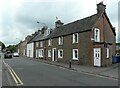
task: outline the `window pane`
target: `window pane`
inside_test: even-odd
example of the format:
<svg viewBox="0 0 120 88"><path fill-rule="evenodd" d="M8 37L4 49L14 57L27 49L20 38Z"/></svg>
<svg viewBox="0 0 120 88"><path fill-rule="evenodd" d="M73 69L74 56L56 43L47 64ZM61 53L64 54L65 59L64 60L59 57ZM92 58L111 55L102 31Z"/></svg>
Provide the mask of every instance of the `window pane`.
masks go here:
<svg viewBox="0 0 120 88"><path fill-rule="evenodd" d="M78 41L78 33L74 34L73 35L73 43L77 43Z"/></svg>
<svg viewBox="0 0 120 88"><path fill-rule="evenodd" d="M94 37L94 38L96 42L100 42L100 29L95 28Z"/></svg>
<svg viewBox="0 0 120 88"><path fill-rule="evenodd" d="M77 42L77 34L75 34L75 42Z"/></svg>
<svg viewBox="0 0 120 88"><path fill-rule="evenodd" d="M77 58L77 50L75 50L75 58Z"/></svg>
<svg viewBox="0 0 120 88"><path fill-rule="evenodd" d="M73 58L74 60L78 60L78 49L73 49Z"/></svg>
<svg viewBox="0 0 120 88"><path fill-rule="evenodd" d="M62 45L63 43L63 37L59 37L59 45Z"/></svg>
<svg viewBox="0 0 120 88"><path fill-rule="evenodd" d="M62 57L62 51L60 51L60 57Z"/></svg>
<svg viewBox="0 0 120 88"><path fill-rule="evenodd" d="M60 49L58 51L58 58L63 58L63 51L64 50Z"/></svg>
<svg viewBox="0 0 120 88"><path fill-rule="evenodd" d="M98 30L96 30L96 41L98 41Z"/></svg>

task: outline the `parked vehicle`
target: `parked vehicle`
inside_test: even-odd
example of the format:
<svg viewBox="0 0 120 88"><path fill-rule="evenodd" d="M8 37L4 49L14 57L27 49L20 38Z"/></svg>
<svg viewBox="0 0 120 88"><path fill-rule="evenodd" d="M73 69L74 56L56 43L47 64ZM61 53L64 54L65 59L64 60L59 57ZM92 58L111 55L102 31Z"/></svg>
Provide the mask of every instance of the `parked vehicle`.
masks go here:
<svg viewBox="0 0 120 88"><path fill-rule="evenodd" d="M19 57L19 54L16 52L14 52L13 55L15 57Z"/></svg>
<svg viewBox="0 0 120 88"><path fill-rule="evenodd" d="M8 51L4 54L4 58L12 58L12 53L9 51Z"/></svg>

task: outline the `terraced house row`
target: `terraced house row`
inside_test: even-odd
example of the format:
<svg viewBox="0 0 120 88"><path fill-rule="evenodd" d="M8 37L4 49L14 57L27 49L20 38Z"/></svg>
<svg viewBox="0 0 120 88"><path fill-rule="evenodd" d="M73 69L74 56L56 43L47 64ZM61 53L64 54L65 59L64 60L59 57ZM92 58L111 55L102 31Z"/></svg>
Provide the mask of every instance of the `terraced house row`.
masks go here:
<svg viewBox="0 0 120 88"><path fill-rule="evenodd" d="M57 20L55 23L55 28L52 32L48 27L45 26L40 30L38 32L27 44L27 48L26 52L28 57L43 59L51 61L56 61L60 62L67 63L72 60L72 64L84 65L95 66L100 66L98 67L104 66L108 66L112 64L112 57L115 53L115 42L116 40L115 35L116 37L115 29L112 25L107 15L106 10L106 5L102 4L104 3L102 2L98 4L97 5L97 13L91 16L72 22L64 25L65 24L60 21L62 20Z"/></svg>

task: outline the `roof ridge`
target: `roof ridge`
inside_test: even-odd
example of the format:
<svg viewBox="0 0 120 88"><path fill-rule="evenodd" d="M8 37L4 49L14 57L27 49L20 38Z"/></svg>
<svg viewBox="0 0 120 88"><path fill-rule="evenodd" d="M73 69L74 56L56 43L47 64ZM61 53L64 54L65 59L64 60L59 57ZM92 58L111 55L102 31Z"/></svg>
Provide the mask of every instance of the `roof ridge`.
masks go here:
<svg viewBox="0 0 120 88"><path fill-rule="evenodd" d="M62 26L65 26L71 24L72 24L79 21L84 20L97 15L98 14L95 14L88 16L75 21L68 23Z"/></svg>

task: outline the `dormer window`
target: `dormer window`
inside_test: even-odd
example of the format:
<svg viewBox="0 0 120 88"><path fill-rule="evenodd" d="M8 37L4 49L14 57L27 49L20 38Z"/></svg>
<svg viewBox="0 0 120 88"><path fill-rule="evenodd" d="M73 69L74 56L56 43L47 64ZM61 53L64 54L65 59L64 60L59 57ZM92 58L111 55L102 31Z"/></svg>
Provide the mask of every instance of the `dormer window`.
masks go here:
<svg viewBox="0 0 120 88"><path fill-rule="evenodd" d="M63 37L59 37L59 39L58 44L61 45L63 44Z"/></svg>
<svg viewBox="0 0 120 88"><path fill-rule="evenodd" d="M78 43L78 33L74 33L76 34L73 34L73 43Z"/></svg>
<svg viewBox="0 0 120 88"><path fill-rule="evenodd" d="M100 42L100 29L96 28L95 27L94 34L94 38L95 42Z"/></svg>

